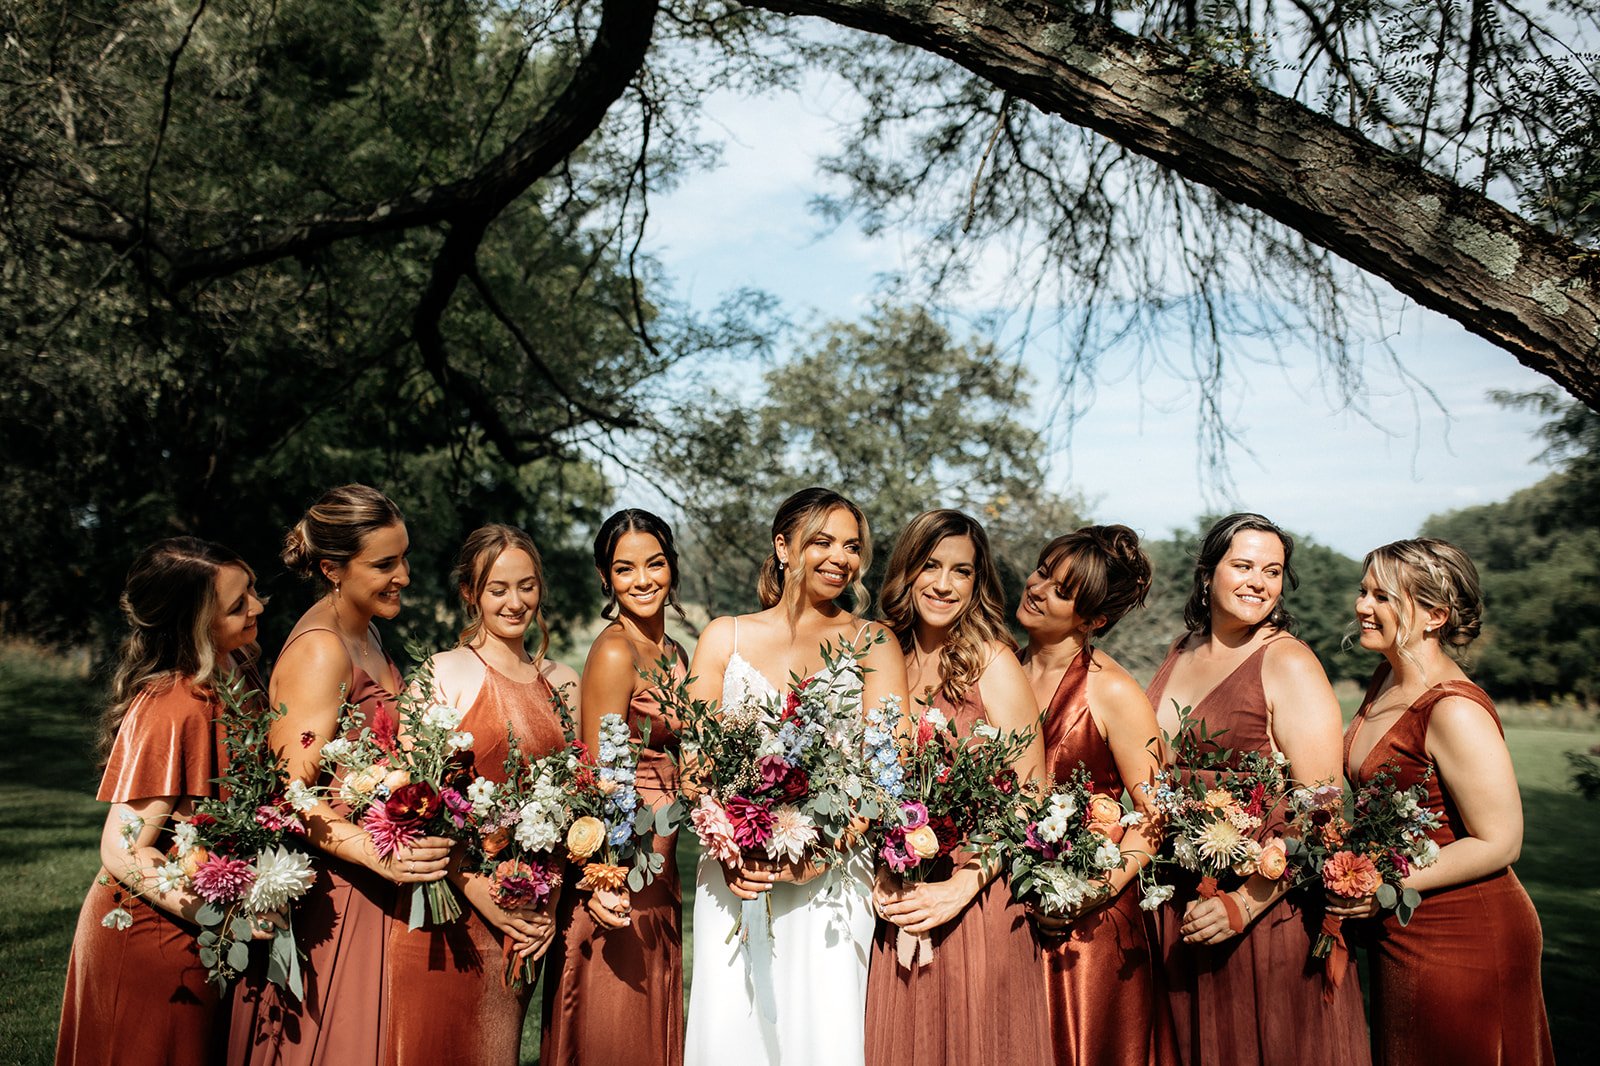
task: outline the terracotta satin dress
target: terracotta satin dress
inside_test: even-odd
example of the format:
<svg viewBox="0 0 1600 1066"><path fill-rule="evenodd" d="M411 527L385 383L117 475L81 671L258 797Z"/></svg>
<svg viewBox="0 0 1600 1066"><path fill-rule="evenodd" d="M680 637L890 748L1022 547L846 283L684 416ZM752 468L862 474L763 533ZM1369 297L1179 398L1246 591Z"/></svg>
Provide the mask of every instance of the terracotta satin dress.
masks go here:
<svg viewBox="0 0 1600 1066"><path fill-rule="evenodd" d="M390 1066L434 1066L445 1063L469 1063L475 1066L516 1066L520 1059L521 1034L533 987L510 988L504 981L503 935L462 898L462 917L454 922L413 931L407 927L410 888L398 892L386 958L386 1016L389 1032L383 1061ZM504 782L503 765L509 750L508 729L514 733L522 755L534 760L562 748L566 741L550 684L542 677L525 682L513 681L486 665L485 681L459 727L474 736L474 772L493 781Z"/></svg>
<svg viewBox="0 0 1600 1066"><path fill-rule="evenodd" d="M932 934L933 960L911 972L900 966L896 956L897 927L880 919L875 931L868 977L865 1038L867 1066L962 1066L979 1063L1044 1066L1052 1061L1049 1029L1044 1010L1044 981L1038 945L1024 907L1014 900L1004 875L994 878L955 918ZM932 701L966 736L986 716L977 684L968 688L959 706L952 706L941 694Z"/></svg>
<svg viewBox="0 0 1600 1066"><path fill-rule="evenodd" d="M1152 922L1140 907L1138 885L1131 882L1112 902L1074 921L1067 936L1043 938L1045 979L1055 1060L1059 1066L1165 1066L1176 1061L1170 1021L1157 969ZM1065 780L1083 766L1091 776L1097 791L1120 801L1125 789L1113 754L1090 713L1088 697L1089 659L1079 655L1065 671L1048 706L1043 728L1047 772L1056 780Z"/></svg>
<svg viewBox="0 0 1600 1066"><path fill-rule="evenodd" d="M1408 925L1402 927L1391 913L1381 923L1369 921L1373 1057L1378 1066L1418 1066L1444 1062L1457 1066L1541 1066L1555 1062L1539 974L1543 935L1533 904L1509 867L1473 881L1428 891ZM1442 817L1431 837L1441 848L1468 834L1453 797L1425 748L1432 709L1447 696L1462 696L1480 705L1501 726L1491 699L1471 682L1451 681L1428 689L1398 718L1357 768L1349 765L1350 746L1389 667L1385 664L1375 677L1361 709L1346 735L1346 772L1357 787L1388 765L1393 767L1395 788L1404 790L1426 779L1427 808Z"/></svg>
<svg viewBox="0 0 1600 1066"><path fill-rule="evenodd" d="M395 893L394 884L362 865L315 850L313 856L317 877L308 893L292 906L293 931L303 956L304 1003L264 978L264 954L258 951L250 972L236 983L228 1055L229 1066L370 1066L379 1062L385 1021L383 978L388 915ZM394 696L360 666L352 665L352 687L346 698L370 715L394 715ZM342 817L350 814L335 788L326 801ZM308 631L293 633L284 648ZM317 784L331 784L325 773Z"/></svg>
<svg viewBox="0 0 1600 1066"><path fill-rule="evenodd" d="M675 855L677 833L655 838L655 851L666 859L660 875L631 898L631 926L602 933L585 906L588 892L565 892L559 904L558 933L547 963L540 1062L544 1066L607 1066L616 1062L643 1066L682 1066L684 1041L681 886ZM663 715L654 688L635 693L629 703L629 728L637 739L644 723L649 727L648 747L641 753L636 782L641 801L655 807L671 802L676 790L676 767L669 753L677 748L677 736ZM679 658L673 666L673 680L680 680L687 671Z"/></svg>
<svg viewBox="0 0 1600 1066"><path fill-rule="evenodd" d="M1321 920L1320 896L1299 889L1276 903L1237 936L1215 946L1185 944L1178 934L1186 904L1195 897L1192 878L1180 885L1174 898L1157 912L1168 1000L1180 1058L1186 1066L1363 1066L1371 1063L1360 989L1352 961L1331 1002L1324 1000L1323 962L1310 956ZM1278 637L1259 648L1192 708L1190 720L1203 725L1217 741L1204 747L1269 753L1274 749L1268 730L1268 708L1261 675L1267 647L1288 637ZM1147 690L1153 706L1160 708L1166 684L1185 640L1175 643Z"/></svg>
<svg viewBox="0 0 1600 1066"><path fill-rule="evenodd" d="M198 958L197 929L122 889L101 885L102 867L82 906L70 956L55 1059L56 1065L199 1066L216 1061L226 1030L219 1013L219 995ZM102 802L123 802L159 797L202 797L216 795L213 779L221 773L225 758L217 721L220 704L181 679L163 691L146 689L133 700L119 729L96 797ZM104 927L101 920L120 904L132 917L132 925L122 931ZM164 851L171 841L165 829L155 845Z"/></svg>

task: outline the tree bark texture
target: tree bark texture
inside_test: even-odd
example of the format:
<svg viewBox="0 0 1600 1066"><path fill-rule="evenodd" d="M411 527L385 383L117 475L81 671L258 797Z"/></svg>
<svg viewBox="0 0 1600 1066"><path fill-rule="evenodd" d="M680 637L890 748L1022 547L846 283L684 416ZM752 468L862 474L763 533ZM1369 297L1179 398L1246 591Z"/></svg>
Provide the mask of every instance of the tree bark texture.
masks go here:
<svg viewBox="0 0 1600 1066"><path fill-rule="evenodd" d="M1189 73L1190 57L1170 45L1124 32L1105 19L1044 0L749 0L752 6L787 14L813 15L940 54L1046 112L1090 129L1280 221L1509 352L1598 411L1600 406L1600 256L1526 221L1494 202L1389 151L1303 105L1246 80Z"/></svg>

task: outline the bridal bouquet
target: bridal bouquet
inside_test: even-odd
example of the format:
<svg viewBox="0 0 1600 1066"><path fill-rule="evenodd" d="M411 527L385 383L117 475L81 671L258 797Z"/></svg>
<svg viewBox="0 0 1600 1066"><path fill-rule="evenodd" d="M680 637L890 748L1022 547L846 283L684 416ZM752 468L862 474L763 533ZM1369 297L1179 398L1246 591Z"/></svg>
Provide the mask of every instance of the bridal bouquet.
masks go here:
<svg viewBox="0 0 1600 1066"><path fill-rule="evenodd" d="M263 710L263 695L236 675L217 684L224 705L219 719L225 734L226 769L217 780L220 797L199 799L190 818L174 821L168 860L133 889L135 893L186 890L205 900L197 912L199 960L220 989L247 967L252 934L266 914L288 917L290 904L308 891L315 877L310 860L295 840L307 833L301 814L320 802L315 790L297 780L290 781L269 741L269 727L284 710ZM274 935L269 951L268 978L298 996L304 995L298 950L287 922ZM131 850L142 828L142 819L130 816L121 828L123 843ZM131 915L119 905L101 920L104 925L122 930L132 923Z"/></svg>
<svg viewBox="0 0 1600 1066"><path fill-rule="evenodd" d="M434 701L431 672L426 664L415 673L396 702L394 716L381 710L370 716L354 705L345 704L336 736L321 748L322 767L340 779L339 795L351 807L352 817L371 835L378 857L385 859L425 836L454 836L464 827L472 805L465 792L471 779L472 733L459 730L465 711ZM415 930L432 921L439 923L453 921L462 913L453 891L445 880L415 884L407 924Z"/></svg>
<svg viewBox="0 0 1600 1066"><path fill-rule="evenodd" d="M647 737L634 741L621 714L605 714L600 721L598 749L592 765L582 762L570 793L574 819L568 829L566 843L570 858L584 870L577 888L617 890L625 886L636 892L652 881L664 866L665 857L653 851L655 834L672 832L672 809L665 806L659 814L641 803L635 784L636 767Z"/></svg>
<svg viewBox="0 0 1600 1066"><path fill-rule="evenodd" d="M1354 793L1351 811L1345 811L1346 790L1332 785L1311 789L1297 789L1289 796L1296 838L1291 841L1297 859L1334 895L1356 900L1374 894L1380 907L1394 911L1401 925L1407 924L1421 900L1419 892L1402 884L1410 871L1432 865L1440 850L1429 834L1440 825L1439 817L1427 808L1426 778L1405 790L1396 789L1393 765L1385 766ZM1329 959L1325 972L1331 985L1337 986L1346 968L1341 916L1325 913L1320 934L1313 947L1313 957Z"/></svg>
<svg viewBox="0 0 1600 1066"><path fill-rule="evenodd" d="M852 820L878 816L881 807L874 766L867 761L866 726L861 713L862 677L857 649L847 642L823 648L824 666L810 677L793 679L786 694L762 696L752 691L721 706L689 699L686 684L657 676L665 711L680 724L680 801L689 808L689 821L706 853L727 866L751 856L764 861L823 866L833 888L858 836ZM771 986L770 895L744 903L739 930L763 1014L773 1018L776 1009Z"/></svg>
<svg viewBox="0 0 1600 1066"><path fill-rule="evenodd" d="M929 879L958 848L987 864L998 859L1008 825L1014 818L1021 790L1012 765L1032 741L1033 732L1009 733L980 722L969 737L959 737L955 724L936 708L927 705L909 731L909 741L901 757L903 776L884 815L875 823L870 837L878 860L905 882ZM902 932L897 936L897 954L903 967L912 968L932 960L932 940L928 935Z"/></svg>
<svg viewBox="0 0 1600 1066"><path fill-rule="evenodd" d="M1118 801L1097 791L1088 770L1081 766L1067 778L1044 787L1027 789L1006 829L1005 846L1010 857L1009 880L1016 899L1030 901L1041 912L1058 918L1074 914L1084 905L1109 891L1109 874L1124 863L1120 842L1127 828L1144 820L1138 812L1125 813Z"/></svg>
<svg viewBox="0 0 1600 1066"><path fill-rule="evenodd" d="M572 743L538 759L527 759L512 736L500 783L478 776L465 788L469 807L466 838L468 867L490 879L490 895L496 905L507 910L542 906L561 885L563 864L555 852L565 836L570 846L573 817L570 801L573 790L583 787L586 770L581 744ZM516 957L507 939L505 980L512 985L532 984L538 976L535 960Z"/></svg>

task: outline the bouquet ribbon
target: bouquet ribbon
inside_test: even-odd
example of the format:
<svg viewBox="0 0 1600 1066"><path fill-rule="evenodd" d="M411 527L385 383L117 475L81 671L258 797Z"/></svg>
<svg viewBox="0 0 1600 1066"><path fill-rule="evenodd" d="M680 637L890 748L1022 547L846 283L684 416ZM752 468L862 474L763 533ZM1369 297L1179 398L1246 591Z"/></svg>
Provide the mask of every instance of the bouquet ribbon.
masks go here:
<svg viewBox="0 0 1600 1066"><path fill-rule="evenodd" d="M746 958L758 1008L763 1018L769 1022L775 1022L777 1013L773 973L774 948L771 929L770 892L763 892L758 899L742 901L740 922L736 932Z"/></svg>
<svg viewBox="0 0 1600 1066"><path fill-rule="evenodd" d="M1201 879L1197 891L1199 897L1205 899L1218 899L1223 907L1231 930L1236 934L1243 933L1246 923L1237 902L1230 893L1219 891L1215 876L1206 875Z"/></svg>
<svg viewBox="0 0 1600 1066"><path fill-rule="evenodd" d="M896 957L901 968L913 971L921 966L930 964L933 959L934 951L931 934L925 932L913 934L902 928L897 928L896 949Z"/></svg>
<svg viewBox="0 0 1600 1066"><path fill-rule="evenodd" d="M1320 933L1313 949L1314 956L1324 958L1324 1000L1332 1003L1336 990L1341 982L1348 967L1348 951L1342 932L1343 917L1325 912L1322 919Z"/></svg>

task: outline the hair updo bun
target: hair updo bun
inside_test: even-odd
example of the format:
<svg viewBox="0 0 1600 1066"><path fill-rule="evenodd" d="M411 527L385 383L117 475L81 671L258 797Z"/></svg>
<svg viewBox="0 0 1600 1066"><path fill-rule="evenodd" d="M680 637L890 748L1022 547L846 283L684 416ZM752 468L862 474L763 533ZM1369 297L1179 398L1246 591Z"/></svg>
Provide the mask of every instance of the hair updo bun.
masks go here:
<svg viewBox="0 0 1600 1066"><path fill-rule="evenodd" d="M1084 621L1104 618L1092 634L1098 636L1109 632L1120 619L1144 603L1152 584L1152 567L1135 531L1124 525L1099 525L1084 527L1054 539L1040 552L1038 566L1044 573L1054 575L1065 562L1067 569L1061 578L1062 593L1074 600L1074 611Z"/></svg>
<svg viewBox="0 0 1600 1066"><path fill-rule="evenodd" d="M358 483L328 489L286 533L281 560L290 571L305 579L328 584L321 566L325 562L341 567L358 555L366 538L378 530L403 522L404 518L396 505L379 490Z"/></svg>
<svg viewBox="0 0 1600 1066"><path fill-rule="evenodd" d="M1464 650L1481 632L1483 605L1481 582L1475 565L1465 552L1449 542L1435 538L1417 538L1393 542L1369 552L1364 561L1365 568L1373 574L1379 586L1396 602L1408 598L1424 611L1444 610L1447 616L1435 631L1443 647ZM1402 618L1399 625L1398 641L1402 649L1417 638Z"/></svg>

